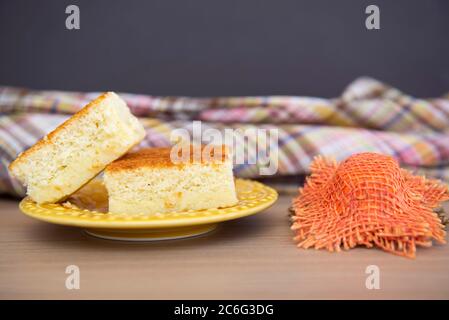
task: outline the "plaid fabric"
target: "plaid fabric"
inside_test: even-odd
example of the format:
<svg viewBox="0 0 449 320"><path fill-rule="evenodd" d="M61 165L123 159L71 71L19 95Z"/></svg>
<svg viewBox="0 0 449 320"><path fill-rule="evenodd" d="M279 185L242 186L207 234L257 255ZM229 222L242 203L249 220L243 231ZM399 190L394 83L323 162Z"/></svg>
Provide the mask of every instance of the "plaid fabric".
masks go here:
<svg viewBox="0 0 449 320"><path fill-rule="evenodd" d="M132 112L141 119L148 133L141 146L169 146L171 130L184 127L191 132L194 119L202 121L202 131L212 128L223 130L227 128L241 129L250 128L279 129L279 168L276 176L307 174L312 160L318 154L335 157L339 162L354 153L367 151L384 153L395 157L403 166L422 174L449 182L449 97L432 99L416 99L371 78L360 78L350 84L341 97L334 99L283 96L198 98L178 97L159 97L125 93L119 94L128 104ZM7 166L16 156L100 94L56 91L39 91L10 87L0 87L0 193L24 196L24 188L8 174ZM235 165L235 175L241 177L257 177L259 173L259 164ZM249 139L246 149L256 149L254 139Z"/></svg>

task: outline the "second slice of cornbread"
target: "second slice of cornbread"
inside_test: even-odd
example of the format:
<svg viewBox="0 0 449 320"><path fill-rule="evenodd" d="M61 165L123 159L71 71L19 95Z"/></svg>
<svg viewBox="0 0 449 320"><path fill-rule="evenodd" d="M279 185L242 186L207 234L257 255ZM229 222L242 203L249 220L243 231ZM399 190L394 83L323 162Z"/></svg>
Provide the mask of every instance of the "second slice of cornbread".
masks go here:
<svg viewBox="0 0 449 320"><path fill-rule="evenodd" d="M170 157L171 153L171 148L151 148L128 154L108 165L105 170L104 180L109 196L109 212L113 213L144 214L162 213L224 207L235 205L238 201L236 194L232 170L232 162L226 148L222 148L223 154L212 159L202 159L196 162L192 157L181 163L174 163Z"/></svg>

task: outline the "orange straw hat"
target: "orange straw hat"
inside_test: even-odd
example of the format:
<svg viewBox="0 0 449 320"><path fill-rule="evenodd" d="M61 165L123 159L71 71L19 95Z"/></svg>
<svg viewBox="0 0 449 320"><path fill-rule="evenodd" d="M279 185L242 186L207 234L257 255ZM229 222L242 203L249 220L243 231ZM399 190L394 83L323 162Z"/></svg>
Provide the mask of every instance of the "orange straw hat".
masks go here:
<svg viewBox="0 0 449 320"><path fill-rule="evenodd" d="M445 231L440 219L432 209L439 206L440 202L449 199L448 187L437 180L431 180L418 176L414 176L406 170L400 168L395 159L390 156L373 153L360 153L350 157L339 165L333 160L317 157L311 165L311 175L297 197L293 201L294 215L292 229L296 232L295 241L299 242L298 247L306 248L325 249L332 251L340 251L341 247L347 250L359 245L370 247L377 246L386 251L399 255L414 258L417 245L432 246L432 239L445 244Z"/></svg>

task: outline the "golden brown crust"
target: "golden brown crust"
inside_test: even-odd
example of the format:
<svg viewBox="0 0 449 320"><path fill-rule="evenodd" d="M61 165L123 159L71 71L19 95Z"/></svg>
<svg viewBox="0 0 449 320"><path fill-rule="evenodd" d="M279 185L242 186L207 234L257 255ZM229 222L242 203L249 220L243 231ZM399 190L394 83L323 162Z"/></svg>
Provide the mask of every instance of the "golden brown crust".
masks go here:
<svg viewBox="0 0 449 320"><path fill-rule="evenodd" d="M199 148L194 150L194 147L190 146L190 152L183 158L180 157L184 155L181 148L177 149L180 161L172 160L171 157L172 147L164 148L147 148L131 153L129 153L114 161L106 167L105 171L110 172L115 172L123 170L131 170L144 167L156 168L179 167L187 164L198 163L200 162L204 164L209 163L222 163L229 157L229 149L224 145L220 146L201 146L201 153L198 152Z"/></svg>
<svg viewBox="0 0 449 320"><path fill-rule="evenodd" d="M89 111L102 103L105 99L114 94L113 92L106 92L101 95L95 99L90 102L51 132L38 141L31 147L25 151L20 154L9 166L9 170L13 170L14 167L23 161L25 161L30 155L38 150L44 146L53 144L59 133L63 130L68 126L86 115Z"/></svg>

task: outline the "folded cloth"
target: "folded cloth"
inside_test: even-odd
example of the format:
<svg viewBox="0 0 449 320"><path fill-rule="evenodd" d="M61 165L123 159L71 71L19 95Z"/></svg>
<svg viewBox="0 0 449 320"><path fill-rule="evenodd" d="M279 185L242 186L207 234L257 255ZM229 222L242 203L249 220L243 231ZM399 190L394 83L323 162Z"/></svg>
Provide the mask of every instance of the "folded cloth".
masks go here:
<svg viewBox="0 0 449 320"><path fill-rule="evenodd" d="M278 169L275 176L301 175L309 173L309 166L313 158L318 155L334 157L338 162L357 152L378 152L393 156L405 167L419 174L449 182L449 98L418 99L405 94L383 83L370 78L359 78L349 85L340 98L328 99L287 96L194 98L182 97L158 97L145 95L121 93L121 97L127 102L132 112L140 118L148 134L140 146L169 146L172 129L186 128L191 133L193 121L200 120L202 132L212 127L223 131L227 128L238 129L277 129L279 137L278 160ZM55 91L37 91L12 87L0 87L0 192L18 196L25 195L24 188L8 174L7 166L21 152L28 148L99 94ZM260 164L248 162L234 166L237 177L259 178ZM255 139L250 138L239 143L247 143L246 149L260 152L261 145L256 146Z"/></svg>

